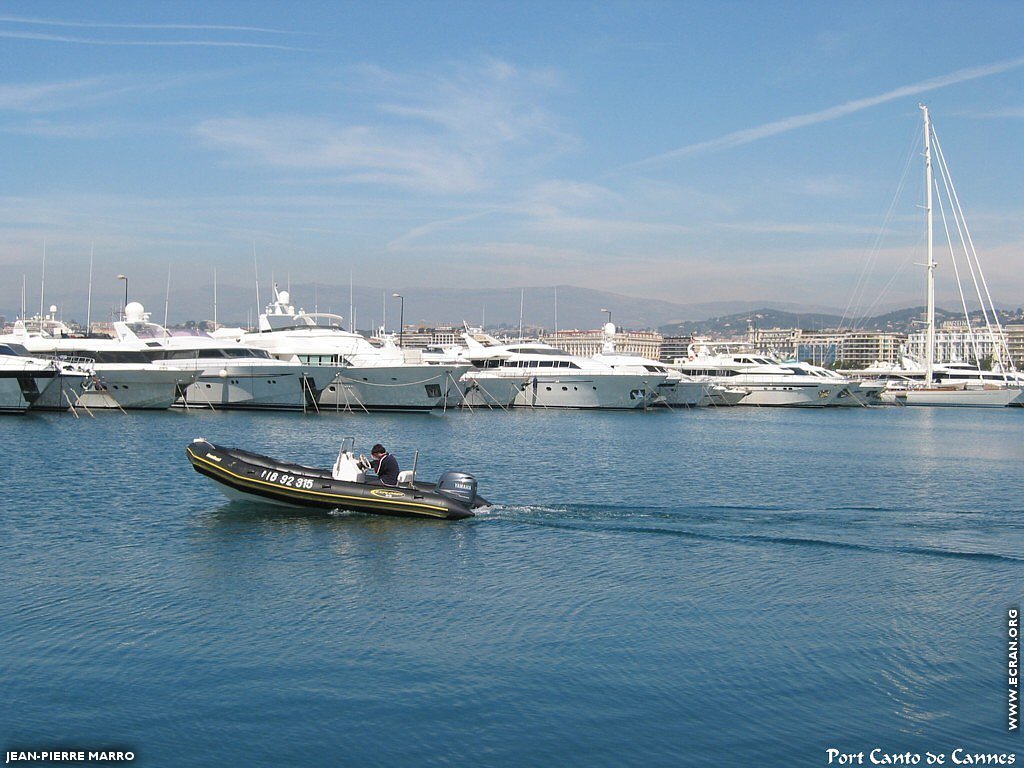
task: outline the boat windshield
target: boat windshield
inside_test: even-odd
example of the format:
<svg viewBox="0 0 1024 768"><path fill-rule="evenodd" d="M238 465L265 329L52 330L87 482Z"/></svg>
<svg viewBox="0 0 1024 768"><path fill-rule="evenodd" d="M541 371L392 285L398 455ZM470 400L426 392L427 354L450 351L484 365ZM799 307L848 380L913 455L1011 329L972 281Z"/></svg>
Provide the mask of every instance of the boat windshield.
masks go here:
<svg viewBox="0 0 1024 768"><path fill-rule="evenodd" d="M139 338L149 338L153 339L160 338L168 338L172 335L166 329L159 325L151 323L141 322L134 322L132 323L127 323L127 327Z"/></svg>

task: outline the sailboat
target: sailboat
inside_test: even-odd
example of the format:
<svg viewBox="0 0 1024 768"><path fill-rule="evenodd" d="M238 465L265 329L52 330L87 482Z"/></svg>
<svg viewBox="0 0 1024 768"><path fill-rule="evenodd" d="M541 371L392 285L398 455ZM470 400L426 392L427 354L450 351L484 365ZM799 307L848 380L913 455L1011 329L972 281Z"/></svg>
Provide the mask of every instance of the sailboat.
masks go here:
<svg viewBox="0 0 1024 768"><path fill-rule="evenodd" d="M925 199L927 249L926 264L926 349L923 364L923 377L917 380L909 376L888 382L883 399L898 404L919 406L1004 407L1021 398L1024 388L1013 366L1003 331L987 288L949 173L932 125L928 105L920 104L924 121ZM1007 371L999 375L973 378L948 376L947 366L941 366L936 360L935 326L934 245L933 191L937 189L933 172L933 140L938 151L939 171L954 222L962 244L989 332L998 342L997 363L1000 371ZM940 208L948 239L949 231L940 195ZM970 321L961 286L961 299L970 327ZM995 328L988 320L990 312L995 321ZM954 268L959 283L959 272L954 258ZM980 364L975 364L976 370L981 371Z"/></svg>

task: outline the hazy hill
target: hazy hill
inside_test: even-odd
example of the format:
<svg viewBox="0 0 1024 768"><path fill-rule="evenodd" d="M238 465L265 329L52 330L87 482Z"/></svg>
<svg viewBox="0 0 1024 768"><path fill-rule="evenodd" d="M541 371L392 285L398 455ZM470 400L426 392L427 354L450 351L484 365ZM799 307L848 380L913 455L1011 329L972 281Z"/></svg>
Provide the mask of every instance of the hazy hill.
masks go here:
<svg viewBox="0 0 1024 768"><path fill-rule="evenodd" d="M407 324L468 324L517 327L521 317L527 327L594 329L606 322L608 309L616 326L633 329L657 329L669 334L744 332L751 321L761 328L798 327L815 330L840 326L842 318L836 308L772 301L680 303L638 297L565 285L554 287L513 287L489 289L399 287L388 289L355 285L351 292L356 325L363 330L378 327L386 314L388 328L397 329L401 303L392 293L404 295L404 319ZM173 288L168 297L162 285L147 285L139 281L131 283L130 300L140 301L159 323L166 317L170 324L214 319L214 285L208 284ZM216 319L222 323L242 325L253 321L272 296L269 284L261 285L257 310L256 288L221 283L217 287ZM292 304L308 311L332 312L349 320L350 286L297 283L291 285ZM46 308L53 303L64 320L86 321L86 296L84 291L73 294L52 292L46 296ZM109 321L120 311L124 298L117 283L104 292L93 292L92 321ZM906 330L913 316L920 316L921 309L903 310L856 323L858 327L883 330ZM4 307L0 312L10 320L19 313L15 307ZM28 314L38 312L38 301L29 303Z"/></svg>
<svg viewBox="0 0 1024 768"><path fill-rule="evenodd" d="M807 331L817 331L838 329L908 333L922 329L925 312L924 306L903 309L869 318L853 319L834 314L820 313L796 313L767 308L712 317L704 320L673 323L660 326L658 330L665 335L681 336L698 335L725 336L745 333L750 327L762 329L783 328L800 328ZM1003 324L1024 322L1021 310L999 310L999 322ZM936 321L939 325L948 320L963 320L963 313L936 308ZM972 325L983 325L984 320L980 313L972 313Z"/></svg>

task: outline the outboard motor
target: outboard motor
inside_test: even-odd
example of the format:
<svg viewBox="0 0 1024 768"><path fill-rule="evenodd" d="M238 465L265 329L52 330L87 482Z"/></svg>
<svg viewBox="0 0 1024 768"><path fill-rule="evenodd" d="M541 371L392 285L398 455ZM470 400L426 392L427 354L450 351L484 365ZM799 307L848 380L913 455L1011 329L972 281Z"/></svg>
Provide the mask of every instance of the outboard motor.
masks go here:
<svg viewBox="0 0 1024 768"><path fill-rule="evenodd" d="M468 507L472 507L476 499L477 491L477 481L473 475L458 471L446 471L441 476L437 484L437 491L464 504Z"/></svg>

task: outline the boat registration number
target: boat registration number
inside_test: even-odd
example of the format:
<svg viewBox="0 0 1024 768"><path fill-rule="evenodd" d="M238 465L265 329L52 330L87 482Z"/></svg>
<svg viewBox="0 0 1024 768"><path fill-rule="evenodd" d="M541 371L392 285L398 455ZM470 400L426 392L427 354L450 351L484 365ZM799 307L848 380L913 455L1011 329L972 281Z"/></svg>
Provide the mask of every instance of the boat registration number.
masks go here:
<svg viewBox="0 0 1024 768"><path fill-rule="evenodd" d="M301 489L312 489L314 485L314 480L272 470L263 470L260 474L260 479L279 484L283 486Z"/></svg>

